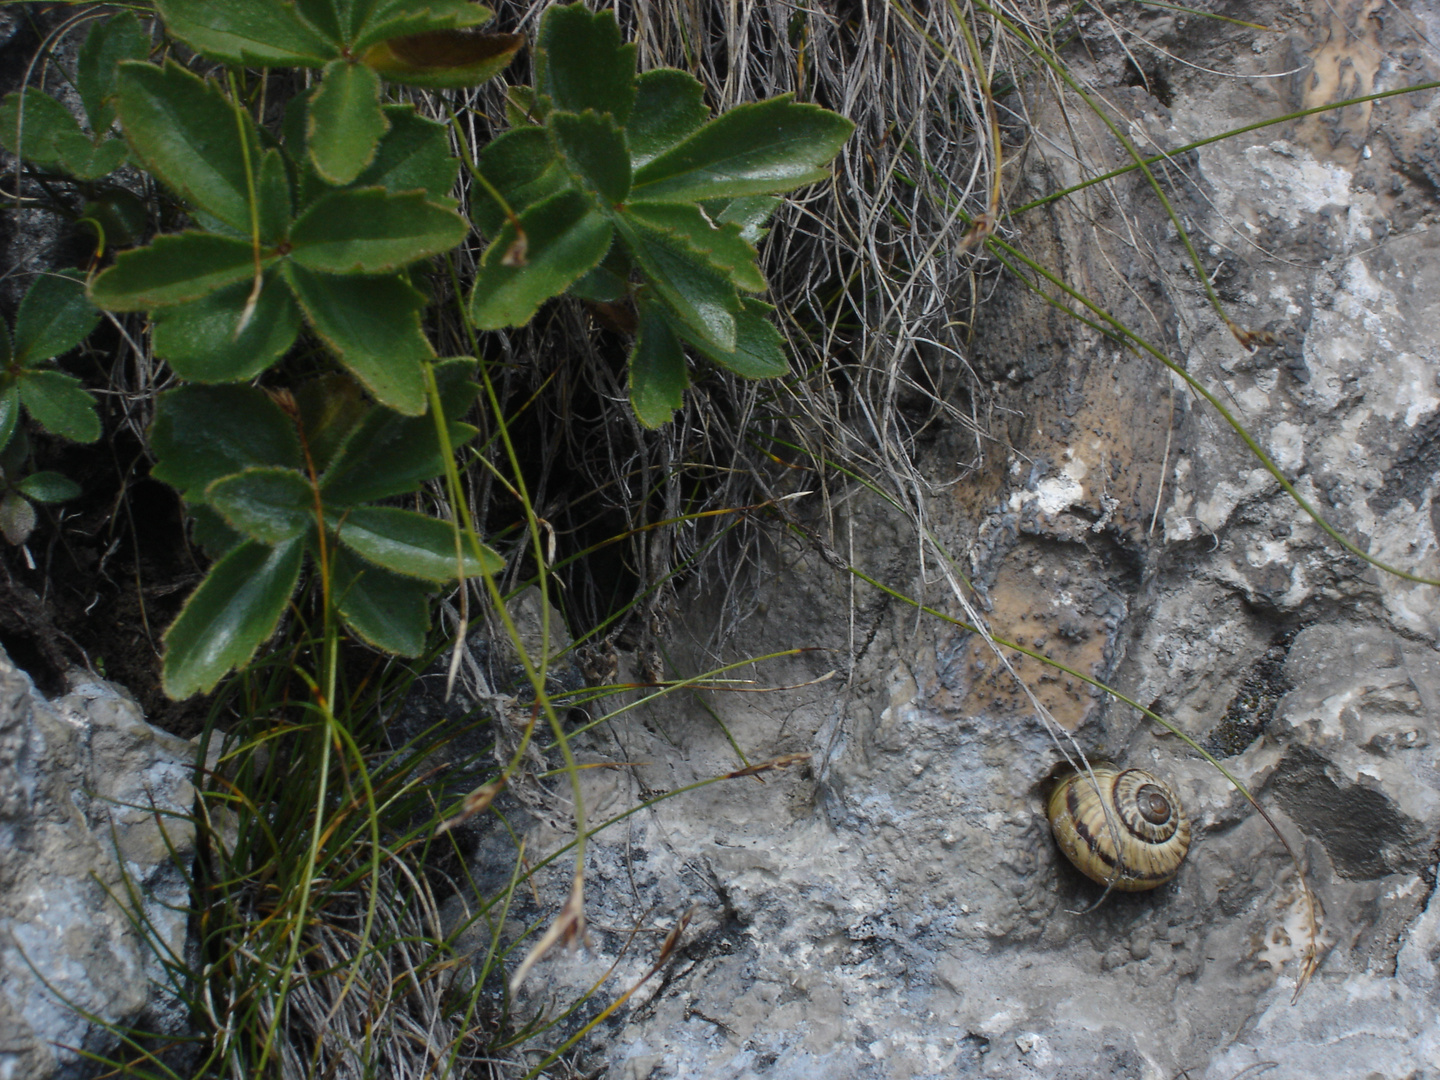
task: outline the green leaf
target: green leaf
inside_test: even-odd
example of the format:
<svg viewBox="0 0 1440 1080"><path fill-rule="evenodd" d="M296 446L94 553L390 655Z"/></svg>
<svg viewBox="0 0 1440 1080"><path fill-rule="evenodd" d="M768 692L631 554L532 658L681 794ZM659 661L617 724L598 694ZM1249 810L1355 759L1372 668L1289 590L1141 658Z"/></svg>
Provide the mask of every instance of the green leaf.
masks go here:
<svg viewBox="0 0 1440 1080"><path fill-rule="evenodd" d="M281 127L281 136L288 158L293 164L293 173L295 182L294 205L303 210L317 199L333 190L319 175L310 161L306 147L306 132L308 124L308 109L310 94L297 93L287 103L284 110Z"/></svg>
<svg viewBox="0 0 1440 1080"><path fill-rule="evenodd" d="M734 349L727 351L718 350L682 325L676 325L677 332L712 361L743 377L756 379L782 376L790 372L783 338L769 317L775 309L764 302L746 298L743 302L744 308L736 317L736 341Z"/></svg>
<svg viewBox="0 0 1440 1080"><path fill-rule="evenodd" d="M107 138L104 143L93 145L83 157L65 157L65 171L80 180L99 180L103 176L107 176L125 164L125 141L118 138Z"/></svg>
<svg viewBox="0 0 1440 1080"><path fill-rule="evenodd" d="M9 93L0 103L0 143L38 168L69 174L83 180L97 179L113 171L126 158L125 144L119 140L110 139L95 143L81 129L77 121L64 104L37 89L30 89L20 93Z"/></svg>
<svg viewBox="0 0 1440 1080"><path fill-rule="evenodd" d="M39 90L31 89L22 93L8 94L0 103L0 142L13 152L18 148L21 157L40 168L66 173L84 180L97 179L110 173L122 163L126 155L125 143L115 139L102 140L97 144L84 134L76 120L65 105Z"/></svg>
<svg viewBox="0 0 1440 1080"><path fill-rule="evenodd" d="M250 539L273 545L301 536L314 522L316 509L315 495L304 475L299 470L264 465L214 480L205 490L205 502L222 514L228 525Z"/></svg>
<svg viewBox="0 0 1440 1080"><path fill-rule="evenodd" d="M424 258L450 250L464 238L469 226L456 211L429 202L421 191L392 194L380 188L335 191L316 201L291 228L291 259L309 270L335 274L372 274L394 270Z"/></svg>
<svg viewBox="0 0 1440 1080"><path fill-rule="evenodd" d="M516 215L568 187L568 177L544 128L530 126L506 132L490 142L480 153L477 166L480 173L502 196ZM484 235L493 237L506 223L505 213L487 190L477 183L472 187L470 209L476 225Z"/></svg>
<svg viewBox="0 0 1440 1080"><path fill-rule="evenodd" d="M508 66L525 42L523 35L506 33L479 33L456 30L439 30L391 38L373 45L364 52L361 60L390 81L421 88L442 89L476 86L496 76Z"/></svg>
<svg viewBox="0 0 1440 1080"><path fill-rule="evenodd" d="M354 38L350 48L357 53L378 42L401 36L422 34L434 31L455 30L484 25L493 18L493 10L468 0L379 0L378 3L356 3L351 6L350 21Z"/></svg>
<svg viewBox="0 0 1440 1080"><path fill-rule="evenodd" d="M683 392L689 384L687 363L679 341L672 330L665 313L652 303L641 303L640 308L640 327L629 361L630 400L637 417L644 426L655 429L670 421L674 412L683 406Z"/></svg>
<svg viewBox="0 0 1440 1080"><path fill-rule="evenodd" d="M119 139L107 139L96 145L87 143L83 151L65 155L62 162L63 170L78 178L84 180L94 180L108 175L120 166L126 159L127 153L125 143Z"/></svg>
<svg viewBox="0 0 1440 1080"><path fill-rule="evenodd" d="M18 373L17 382L21 401L32 417L47 431L78 443L92 443L99 438L101 431L94 397L82 387L79 379L53 370L25 370Z"/></svg>
<svg viewBox="0 0 1440 1080"><path fill-rule="evenodd" d="M326 505L352 505L413 492L424 482L441 474L446 466L432 416L406 417L387 409L374 409L342 446L320 481ZM477 429L457 421L469 409L479 388L472 380L474 361L468 357L437 362L433 368L449 430L451 448L458 448L475 435Z"/></svg>
<svg viewBox="0 0 1440 1080"><path fill-rule="evenodd" d="M189 500L203 499L203 491L215 480L253 467L278 466L301 470L304 461L294 421L264 392L255 387L230 385L214 386L188 385L159 394L154 420L149 430L149 445L157 460L150 474L180 491Z"/></svg>
<svg viewBox="0 0 1440 1080"><path fill-rule="evenodd" d="M227 525L220 514L205 504L187 503L186 508L191 523L193 539L213 561L221 558L244 541L244 537Z"/></svg>
<svg viewBox="0 0 1440 1080"><path fill-rule="evenodd" d="M296 13L294 5L283 0L156 0L168 33L207 57L237 66L272 67L319 67L339 54L338 43L328 40Z"/></svg>
<svg viewBox="0 0 1440 1080"><path fill-rule="evenodd" d="M244 542L217 561L164 636L166 647L162 681L167 694L177 700L211 689L230 669L246 666L258 647L272 635L298 581L305 543L298 538L274 547L251 541Z"/></svg>
<svg viewBox="0 0 1440 1080"><path fill-rule="evenodd" d="M637 94L633 110L625 128L633 166L637 169L681 142L710 119L710 112L704 101L704 88L700 82L688 73L670 68L663 68L642 73L637 80Z"/></svg>
<svg viewBox="0 0 1440 1080"><path fill-rule="evenodd" d="M162 68L148 63L125 61L118 68L116 104L124 131L136 156L145 167L185 201L247 237L252 232L245 159L238 131L243 128L251 162L259 166L260 144L254 122L243 109L235 109L215 82L201 79L171 61ZM221 10L241 0L203 0Z"/></svg>
<svg viewBox="0 0 1440 1080"><path fill-rule="evenodd" d="M28 89L23 92L9 93L0 103L0 141L10 151L35 165L50 169L63 168L66 160L86 160L94 148L90 140L82 131L76 119L61 102L37 89Z"/></svg>
<svg viewBox="0 0 1440 1080"><path fill-rule="evenodd" d="M57 273L40 275L32 282L17 311L14 333L14 359L19 366L29 366L65 353L84 341L100 320L100 316L86 297L83 273L78 270L64 270Z"/></svg>
<svg viewBox="0 0 1440 1080"><path fill-rule="evenodd" d="M420 581L395 574L368 563L341 547L336 549L331 565L332 591L341 617L353 633L368 644L388 652L411 657L419 656L424 650L426 635L429 629L428 586Z"/></svg>
<svg viewBox="0 0 1440 1080"><path fill-rule="evenodd" d="M342 276L315 273L294 262L285 263L285 275L316 334L337 353L341 361L379 401L403 413L420 416L426 408L422 363L435 355L420 326L420 313L425 306L425 297L398 276L370 277L354 275Z"/></svg>
<svg viewBox="0 0 1440 1080"><path fill-rule="evenodd" d="M253 246L248 240L199 232L161 235L148 247L121 253L112 266L103 272L90 284L90 299L96 306L113 311L137 311L195 301L236 282L252 280L255 270Z"/></svg>
<svg viewBox="0 0 1440 1080"><path fill-rule="evenodd" d="M115 118L113 105L106 100L115 90L116 65L125 60L143 60L149 55L150 37L133 13L127 11L93 23L77 57L75 84L84 106L92 129L97 139L109 130Z"/></svg>
<svg viewBox="0 0 1440 1080"><path fill-rule="evenodd" d="M20 481L16 487L22 494L39 503L60 503L79 497L81 493L80 486L62 474L54 471L40 471L31 474Z"/></svg>
<svg viewBox="0 0 1440 1080"><path fill-rule="evenodd" d="M30 441L24 427L19 427L14 433L7 446L0 448L0 475L7 476L13 479L22 471L30 455Z"/></svg>
<svg viewBox="0 0 1440 1080"><path fill-rule="evenodd" d="M329 466L337 453L367 416L376 412L395 415L389 410L374 406L365 400L361 385L345 372L333 371L307 380L293 391L310 460L317 471L323 473Z"/></svg>
<svg viewBox="0 0 1440 1080"><path fill-rule="evenodd" d="M757 250L741 236L741 227L734 223L715 228L696 205L685 203L632 202L625 207L625 212L633 218L682 238L690 248L705 256L709 262L723 270L737 289L753 292L765 291L767 284L756 263Z"/></svg>
<svg viewBox="0 0 1440 1080"><path fill-rule="evenodd" d="M545 111L537 101L533 86L508 86L505 95L505 114L507 127L518 128L542 122Z"/></svg>
<svg viewBox="0 0 1440 1080"><path fill-rule="evenodd" d="M149 215L144 203L132 192L121 189L109 189L97 193L95 198L84 203L79 220L93 223L107 248L128 247L137 244L149 226Z"/></svg>
<svg viewBox="0 0 1440 1080"><path fill-rule="evenodd" d="M744 196L729 200L717 200L707 203L704 208L714 222L721 224L733 223L740 227L740 237L752 245L757 246L769 230L764 227L783 199L776 196Z"/></svg>
<svg viewBox="0 0 1440 1080"><path fill-rule="evenodd" d="M26 542L33 531L37 518L34 506L16 491L7 491L0 499L0 532L10 544L18 546Z"/></svg>
<svg viewBox="0 0 1440 1080"><path fill-rule="evenodd" d="M298 15L328 41L343 43L349 40L348 22L355 6L354 0L285 0L293 5ZM360 7L365 8L373 7L373 0L362 0Z"/></svg>
<svg viewBox="0 0 1440 1080"><path fill-rule="evenodd" d="M553 110L547 120L547 126L561 159L577 186L598 196L602 203L613 206L622 202L630 192L631 168L624 134L611 117L591 111L577 114Z"/></svg>
<svg viewBox="0 0 1440 1080"><path fill-rule="evenodd" d="M609 221L593 209L588 199L577 191L558 193L519 216L524 233L523 244L513 225L507 224L485 254L477 273L470 308L476 326L484 330L525 324L544 301L560 293L604 258L614 233Z"/></svg>
<svg viewBox="0 0 1440 1080"><path fill-rule="evenodd" d="M328 523L337 530L340 542L370 562L403 575L437 583L446 583L458 579L455 527L449 523L411 511L389 507L359 507ZM464 573L466 577L479 577L484 572L496 573L505 567L503 558L483 545L478 560L465 542Z"/></svg>
<svg viewBox="0 0 1440 1080"><path fill-rule="evenodd" d="M813 105L795 103L788 94L760 102L740 105L709 122L688 138L636 171L633 196L638 199L678 202L695 202L712 198L781 193L829 176L827 167L855 127L848 119Z"/></svg>
<svg viewBox="0 0 1440 1080"><path fill-rule="evenodd" d="M188 304L155 310L152 343L155 354L168 362L181 378L199 382L228 382L253 378L286 353L298 335L302 320L300 310L279 273L273 268L265 274L258 299L243 330L237 335L254 284L250 280L237 283Z"/></svg>
<svg viewBox="0 0 1440 1080"><path fill-rule="evenodd" d="M613 303L622 299L627 293L627 279L603 263L581 276L568 290L568 295L598 303Z"/></svg>
<svg viewBox="0 0 1440 1080"><path fill-rule="evenodd" d="M326 65L321 83L309 103L307 119L307 142L311 161L320 175L335 186L348 184L373 162L379 141L388 129L389 123L381 106L381 86L379 76L365 65L338 59Z"/></svg>
<svg viewBox="0 0 1440 1080"><path fill-rule="evenodd" d="M381 186L391 193L421 189L434 201L447 200L453 190L461 161L451 155L447 126L419 116L412 105L393 105L384 107L391 128L380 141L374 161L354 180L357 187Z"/></svg>
<svg viewBox="0 0 1440 1080"><path fill-rule="evenodd" d="M628 214L617 215L617 223L638 264L652 286L691 330L709 345L723 352L729 352L735 345L735 316L741 309L740 298L725 272L711 263L706 255L691 247L684 238L671 231L657 228Z"/></svg>
<svg viewBox="0 0 1440 1080"><path fill-rule="evenodd" d="M267 248L276 246L282 241L290 224L293 212L290 181L283 154L277 149L272 148L263 153L256 183L257 195L257 224L261 244Z"/></svg>
<svg viewBox="0 0 1440 1080"><path fill-rule="evenodd" d="M542 18L535 48L536 91L549 97L554 108L577 113L587 109L610 113L619 125L626 125L636 97L636 45L622 43L616 16L610 10L590 13L582 2L548 8Z"/></svg>
<svg viewBox="0 0 1440 1080"><path fill-rule="evenodd" d="M4 377L0 375L0 452L7 448L16 429L21 406L18 386L13 382L4 386Z"/></svg>

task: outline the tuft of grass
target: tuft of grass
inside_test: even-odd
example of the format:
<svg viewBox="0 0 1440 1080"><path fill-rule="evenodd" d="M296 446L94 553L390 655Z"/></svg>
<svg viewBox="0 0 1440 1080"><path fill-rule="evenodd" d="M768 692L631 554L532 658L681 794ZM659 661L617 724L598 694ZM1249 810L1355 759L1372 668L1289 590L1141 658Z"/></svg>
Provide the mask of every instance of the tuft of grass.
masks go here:
<svg viewBox="0 0 1440 1080"><path fill-rule="evenodd" d="M169 951L157 926L134 920L168 977L164 991L188 1012L195 1034L175 1040L112 1026L119 1051L91 1058L117 1074L142 1078L375 1076L400 1077L537 1075L560 1060L639 987L612 990L604 980L552 1012L518 1017L513 1008L518 979L549 947L545 922L513 923L517 896L556 861L581 851L587 838L656 803L702 786L798 764L804 755L753 764L646 800L586 828L556 850L531 855L513 832L515 857L508 869L489 867L477 878L459 825L476 813L499 813L493 798L508 786L530 785L540 813L560 804L542 785L586 767L565 763L557 742L532 743L541 705L518 687L497 695L489 685L524 658L523 632L517 626L507 659L492 655L457 700L475 703L466 715L442 717L418 732L415 719L394 726L418 678L406 665L361 654L308 629L298 610L283 646L227 683L198 742L199 797L187 824L197 835L194 861L173 852L190 885L191 942L182 956ZM617 684L576 691L544 686L553 708L585 707L598 714L565 733L569 741L631 709L684 689L750 689L731 673L793 651L646 688ZM670 960L682 926L653 959L649 978ZM444 652L430 656L432 678L443 679ZM116 899L138 912L135 895ZM505 731L522 731L518 747Z"/></svg>

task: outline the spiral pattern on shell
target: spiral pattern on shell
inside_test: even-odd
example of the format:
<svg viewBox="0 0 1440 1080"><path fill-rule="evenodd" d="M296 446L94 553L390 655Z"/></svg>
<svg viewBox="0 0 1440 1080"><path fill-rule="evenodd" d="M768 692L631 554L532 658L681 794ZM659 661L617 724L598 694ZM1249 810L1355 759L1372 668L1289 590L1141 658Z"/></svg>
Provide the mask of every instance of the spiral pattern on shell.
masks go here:
<svg viewBox="0 0 1440 1080"><path fill-rule="evenodd" d="M1095 785L1086 772L1067 774L1057 782L1047 802L1047 814L1059 847L1080 871L1095 881L1123 891L1146 891L1174 879L1190 845L1190 828L1178 798L1168 785L1143 770L1094 766ZM1106 818L1106 804L1113 813L1114 829Z"/></svg>

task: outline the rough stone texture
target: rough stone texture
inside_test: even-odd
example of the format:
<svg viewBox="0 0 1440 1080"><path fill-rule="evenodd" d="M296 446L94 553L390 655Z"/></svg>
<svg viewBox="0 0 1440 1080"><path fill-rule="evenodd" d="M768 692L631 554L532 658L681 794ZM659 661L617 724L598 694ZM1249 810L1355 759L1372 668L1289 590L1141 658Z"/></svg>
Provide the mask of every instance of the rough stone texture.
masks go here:
<svg viewBox="0 0 1440 1080"><path fill-rule="evenodd" d="M0 219L0 261L9 271L0 285L0 304L12 312L37 272L62 267L86 265L94 247L94 235L53 213L27 205L11 205ZM0 96L19 89L43 38L51 33L66 17L63 10L46 9L40 4L11 5L0 14ZM53 75L45 88L66 104L84 124L83 107L72 84L52 67ZM53 41L51 54L57 64L72 72L79 39L72 32ZM6 190L13 192L17 175L15 156L0 148L0 175L6 176ZM21 171L21 191L27 200L41 199L46 193Z"/></svg>
<svg viewBox="0 0 1440 1080"><path fill-rule="evenodd" d="M187 927L181 908L188 903L188 886L170 853L190 850L193 833L186 817L193 811L193 747L145 723L135 703L106 683L80 680L65 696L48 702L0 651L0 1078L80 1077L95 1071L78 1050L102 1053L114 1047L115 1038L77 1014L78 1009L111 1024L141 1023L154 1032L178 1032L184 1020L174 1001L153 984L162 977L155 955L142 944L133 920L144 919L176 955L184 955ZM145 897L140 913L120 906L132 887Z"/></svg>
<svg viewBox="0 0 1440 1080"><path fill-rule="evenodd" d="M628 817L592 841L588 876L591 951L542 963L519 1004L540 1012L615 967L613 989L643 976L668 925L697 908L681 954L608 1025L594 1052L614 1077L1176 1077L1230 1078L1268 1062L1267 1078L1440 1076L1440 909L1433 900L1440 816L1440 590L1380 573L1345 553L1289 498L1217 413L1150 358L1125 352L1009 283L984 308L971 361L997 397L1003 448L960 477L962 432L930 444L928 526L970 575L992 630L1114 685L1221 753L1300 853L1324 910L1322 968L1292 1007L1306 937L1304 900L1284 848L1228 782L1181 743L1072 678L1009 654L1014 671L1087 752L1151 768L1174 780L1195 822L1196 846L1176 882L1153 893L1106 899L1060 859L1041 820L1041 790L1061 756L1019 686L983 640L867 590L798 541L776 549L759 613L723 652L710 645L721 597L692 597L670 645L676 676L799 645L819 650L757 668L752 677L782 693L676 695L618 719L584 747L588 758L640 764L584 774L591 821L743 764L801 750L815 754L809 767L701 787ZM1184 155L1161 176L1233 321L1276 342L1248 353L1211 309L1148 185L1130 176L1022 220L1024 247L1186 366L1253 434L1310 503L1375 557L1421 575L1440 576L1435 479L1440 443L1440 191L1436 164L1440 96L1430 92L1252 132ZM1318 2L1252 5L1226 12L1281 29L1273 34L1153 8L1126 18L1148 42L1142 80L1092 14L1072 61L1143 139L1171 149L1266 116L1437 77L1440 7ZM801 521L869 574L944 612L965 617L936 564L891 507L856 491L831 518ZM1067 123L1035 102L1036 138L1018 164L1019 202L1126 160L1103 126L1072 105ZM542 890L553 913L569 882L562 859ZM530 857L565 838L536 823ZM492 876L504 852L481 846Z"/></svg>

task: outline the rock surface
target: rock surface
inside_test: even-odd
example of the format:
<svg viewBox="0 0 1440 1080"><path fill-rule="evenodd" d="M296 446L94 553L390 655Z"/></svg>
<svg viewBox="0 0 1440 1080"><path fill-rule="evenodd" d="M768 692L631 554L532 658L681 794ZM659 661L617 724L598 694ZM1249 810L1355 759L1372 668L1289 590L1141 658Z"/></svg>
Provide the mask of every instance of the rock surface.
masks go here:
<svg viewBox="0 0 1440 1080"><path fill-rule="evenodd" d="M176 955L185 955L187 928L181 909L189 902L188 885L171 852L182 857L192 847L193 747L145 723L136 704L107 683L80 680L63 697L47 701L0 651L0 1079L92 1076L96 1066L82 1059L81 1051L102 1054L116 1046L117 1038L79 1015L77 1009L111 1025L138 1024L153 1032L175 1033L186 1019L162 984L163 974L153 952L142 944L134 922L143 918ZM145 898L139 912L129 906L130 889Z"/></svg>
<svg viewBox="0 0 1440 1080"><path fill-rule="evenodd" d="M745 764L797 751L814 754L809 767L719 783L657 802L595 836L587 865L591 952L545 961L530 978L529 1009L540 1010L617 966L610 987L638 982L675 919L696 908L681 953L610 1023L596 1053L614 1077L1176 1077L1228 1079L1267 1062L1267 1078L1440 1076L1436 871L1440 808L1440 590L1380 572L1347 554L1297 505L1215 410L1155 362L1082 327L1010 281L984 307L969 359L995 396L1002 448L961 476L963 433L939 434L929 445L927 527L969 577L992 632L1109 683L1213 750L1266 807L1302 860L1323 909L1321 969L1291 1006L1308 936L1306 901L1283 845L1225 779L1178 740L1079 681L901 604L832 568L826 546L875 578L958 620L968 616L937 555L889 505L859 490L798 522L818 540L779 547L758 586L763 602L736 645L711 644L724 595L692 596L671 641L673 676L690 677L745 655L814 649L743 673L778 693L680 692L617 718L586 749L590 759L642 764L584 774L591 822ZM1435 161L1440 97L1432 91L1281 124L1182 153L1161 178L1231 319L1274 343L1250 353L1213 311L1148 183L1129 176L1017 221L1019 242L1174 358L1251 432L1306 501L1373 557L1422 576L1440 577L1435 480L1440 449L1440 178ZM1117 34L1150 42L1138 78L1127 50L1089 16L1073 61L1142 142L1172 150L1264 117L1437 77L1440 7L1314 4L1253 4L1238 13L1279 33L1146 8ZM1196 845L1177 881L1153 893L1105 899L1058 856L1040 812L1044 782L1062 758L1037 704L1088 753L1150 768L1174 780L1195 823ZM1067 116L1031 111L1042 138L1027 148L1017 203L1127 160L1104 127L1073 102ZM552 912L569 885L560 862L545 883ZM537 823L528 851L552 850L563 837Z"/></svg>

